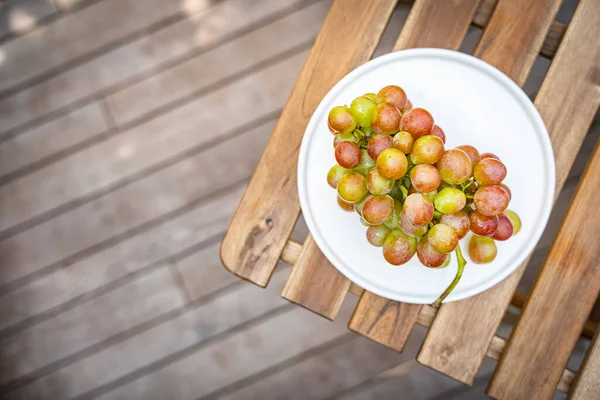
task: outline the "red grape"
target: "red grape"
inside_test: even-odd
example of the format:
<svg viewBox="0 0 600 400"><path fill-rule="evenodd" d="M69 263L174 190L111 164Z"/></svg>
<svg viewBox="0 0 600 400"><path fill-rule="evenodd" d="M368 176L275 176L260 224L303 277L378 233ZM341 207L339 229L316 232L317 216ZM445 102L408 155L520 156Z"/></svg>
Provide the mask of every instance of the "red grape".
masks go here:
<svg viewBox="0 0 600 400"><path fill-rule="evenodd" d="M366 232L367 239L371 245L378 247L382 247L386 238L391 231L391 230L384 225L378 225L376 226L369 226Z"/></svg>
<svg viewBox="0 0 600 400"><path fill-rule="evenodd" d="M403 131L409 132L415 140L422 136L429 135L431 132L434 122L433 118L427 110L420 108L412 108L404 113L400 122L400 129Z"/></svg>
<svg viewBox="0 0 600 400"><path fill-rule="evenodd" d="M506 176L507 172L505 165L501 161L491 158L487 158L480 161L475 167L473 171L473 175L476 181L481 185L499 185Z"/></svg>
<svg viewBox="0 0 600 400"><path fill-rule="evenodd" d="M463 150L457 149L452 149L445 152L437 164L437 167L440 172L443 181L449 184L454 184L454 185L463 183L470 178L472 171L472 166L470 158Z"/></svg>
<svg viewBox="0 0 600 400"><path fill-rule="evenodd" d="M512 193L510 189L506 184L502 183L500 183L499 186L503 188L507 193L509 197L509 200L513 199L512 198Z"/></svg>
<svg viewBox="0 0 600 400"><path fill-rule="evenodd" d="M328 124L329 128L332 133L347 133L351 132L355 128L357 124L357 120L351 112L349 108L345 106L338 106L333 108L330 112L328 116Z"/></svg>
<svg viewBox="0 0 600 400"><path fill-rule="evenodd" d="M439 172L434 166L426 164L420 164L422 165L417 165L411 169L410 174L409 173L412 186L417 192L422 193L429 193L437 189L441 182L441 177Z"/></svg>
<svg viewBox="0 0 600 400"><path fill-rule="evenodd" d="M470 159L472 164L472 168L475 168L475 165L481 160L481 156L476 148L470 145L462 145L457 147L458 149L462 150L467 154Z"/></svg>
<svg viewBox="0 0 600 400"><path fill-rule="evenodd" d="M342 210L350 212L354 211L354 204L350 203L347 202L343 200L338 196L337 199L338 204Z"/></svg>
<svg viewBox="0 0 600 400"><path fill-rule="evenodd" d="M470 223L470 230L477 235L482 236L488 237L493 236L496 231L498 227L498 216L486 216L480 213L478 210L475 210L470 213L469 217Z"/></svg>
<svg viewBox="0 0 600 400"><path fill-rule="evenodd" d="M391 148L393 144L393 140L392 137L386 134L377 134L371 138L368 142L367 147L367 151L369 155L372 159L376 159L382 151L388 148Z"/></svg>
<svg viewBox="0 0 600 400"><path fill-rule="evenodd" d="M473 198L475 206L480 213L487 216L497 215L504 211L508 207L509 201L508 193L502 187L495 185L490 186L483 186L478 189Z"/></svg>
<svg viewBox="0 0 600 400"><path fill-rule="evenodd" d="M430 134L437 137L441 139L444 144L446 143L446 137L444 132L439 126L435 125L434 124L432 128Z"/></svg>
<svg viewBox="0 0 600 400"><path fill-rule="evenodd" d="M408 196L407 197L404 202L402 212L402 217L406 218L406 222L416 227L421 227L430 223L433 217L434 207L432 202L426 197L421 194L416 193Z"/></svg>
<svg viewBox="0 0 600 400"><path fill-rule="evenodd" d="M354 143L345 141L338 144L335 149L335 158L339 165L345 168L351 169L359 165L360 160L361 156L361 152L359 146Z"/></svg>
<svg viewBox="0 0 600 400"><path fill-rule="evenodd" d="M408 99L405 91L401 88L392 84L391 86L387 86L381 89L377 95L377 103L390 103L394 105L399 111L404 111Z"/></svg>
<svg viewBox="0 0 600 400"><path fill-rule="evenodd" d="M442 223L440 223L435 225L429 230L428 237L429 242L433 248L437 251L444 253L449 253L455 249L458 244L459 239L457 234L455 230L451 227Z"/></svg>
<svg viewBox="0 0 600 400"><path fill-rule="evenodd" d="M482 160L484 159L491 158L495 159L500 160L499 157L492 153L486 152L481 154L481 158Z"/></svg>
<svg viewBox="0 0 600 400"><path fill-rule="evenodd" d="M362 199L367 194L366 179L360 174L356 172L349 172L340 179L337 186L338 195L345 201L351 203L355 203Z"/></svg>
<svg viewBox="0 0 600 400"><path fill-rule="evenodd" d="M404 234L401 230L397 229L392 231L385 239L383 247L383 254L386 261L393 265L400 265L405 263L411 259L416 252L417 244L416 238Z"/></svg>
<svg viewBox="0 0 600 400"><path fill-rule="evenodd" d="M393 141L393 147L401 151L405 154L410 153L412 149L414 141L413 137L407 132L401 131L394 136Z"/></svg>
<svg viewBox="0 0 600 400"><path fill-rule="evenodd" d="M413 109L413 105L411 101L408 98L406 104L404 111L407 111Z"/></svg>
<svg viewBox="0 0 600 400"><path fill-rule="evenodd" d="M411 161L415 164L434 164L438 162L444 153L444 145L441 139L435 136L429 135L422 136L415 140L410 155Z"/></svg>
<svg viewBox="0 0 600 400"><path fill-rule="evenodd" d="M396 180L402 178L406 173L408 166L408 162L406 156L400 150L393 148L389 148L381 152L377 158L376 163L377 169L380 174L386 178L392 180Z"/></svg>
<svg viewBox="0 0 600 400"><path fill-rule="evenodd" d="M495 258L497 253L497 249L494 240L488 237L483 237L475 235L470 240L468 249L471 260L476 264L484 264L492 262Z"/></svg>
<svg viewBox="0 0 600 400"><path fill-rule="evenodd" d="M362 206L362 217L371 225L379 225L384 223L387 219L391 217L394 210L394 200L389 196L381 196L373 195L368 197Z"/></svg>
<svg viewBox="0 0 600 400"><path fill-rule="evenodd" d="M427 236L423 236L418 243L417 248L417 254L418 258L423 265L430 268L438 268L442 266L445 262L448 259L449 255L444 253L439 252L433 248L429 242Z"/></svg>
<svg viewBox="0 0 600 400"><path fill-rule="evenodd" d="M383 133L392 134L399 131L399 127L401 115L398 109L392 103L381 103L383 104L378 104L373 112L371 125L375 133Z"/></svg>
<svg viewBox="0 0 600 400"><path fill-rule="evenodd" d="M503 241L508 240L513 234L513 226L510 220L504 213L498 215L498 227L496 231L492 237L496 240Z"/></svg>
<svg viewBox="0 0 600 400"><path fill-rule="evenodd" d="M451 227L455 230L457 234L459 239L464 238L468 232L470 228L470 220L468 215L464 211L460 211L455 213L449 214L443 214L440 220L440 222L447 225Z"/></svg>

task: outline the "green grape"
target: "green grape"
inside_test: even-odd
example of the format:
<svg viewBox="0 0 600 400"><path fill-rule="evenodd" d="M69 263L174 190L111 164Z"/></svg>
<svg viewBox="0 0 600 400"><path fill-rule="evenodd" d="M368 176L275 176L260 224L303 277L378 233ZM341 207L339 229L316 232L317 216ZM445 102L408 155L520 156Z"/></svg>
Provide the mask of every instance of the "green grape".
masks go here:
<svg viewBox="0 0 600 400"><path fill-rule="evenodd" d="M377 134L371 138L368 142L367 146L367 150L370 157L376 160L380 153L384 150L392 147L393 141L392 137L386 134Z"/></svg>
<svg viewBox="0 0 600 400"><path fill-rule="evenodd" d="M410 194L405 200L402 211L402 216L406 221L406 223L416 227L420 227L425 226L432 221L434 208L433 203L427 198L420 194L416 193L414 194Z"/></svg>
<svg viewBox="0 0 600 400"><path fill-rule="evenodd" d="M520 218L516 212L509 210L505 210L504 213L509 219L510 220L513 227L513 236L517 235L521 228L522 223Z"/></svg>
<svg viewBox="0 0 600 400"><path fill-rule="evenodd" d="M415 140L426 135L430 135L434 124L433 118L429 112L421 108L412 108L403 114L400 124L400 130L409 132Z"/></svg>
<svg viewBox="0 0 600 400"><path fill-rule="evenodd" d="M383 103L377 105L372 115L372 123L371 125L375 133L380 133L393 134L399 131L399 126L401 115L399 110L391 103Z"/></svg>
<svg viewBox="0 0 600 400"><path fill-rule="evenodd" d="M423 265L430 268L441 268L448 259L449 255L438 251L433 248L430 243L427 236L423 236L419 241L417 248L417 254L418 258Z"/></svg>
<svg viewBox="0 0 600 400"><path fill-rule="evenodd" d="M389 148L381 152L377 158L376 164L378 172L383 176L391 180L396 180L402 178L406 172L408 167L408 163L405 155L400 151L394 148Z"/></svg>
<svg viewBox="0 0 600 400"><path fill-rule="evenodd" d="M434 166L426 164L420 164L412 168L409 175L412 187L414 187L417 192L422 193L431 193L437 189L441 182L441 177L438 170Z"/></svg>
<svg viewBox="0 0 600 400"><path fill-rule="evenodd" d="M384 242L383 251L384 258L392 265L401 265L409 261L416 252L417 244L416 238L408 236L398 229L396 229L389 233Z"/></svg>
<svg viewBox="0 0 600 400"><path fill-rule="evenodd" d="M354 134L352 133L339 133L334 136L333 146L334 144L334 149L340 143L346 141L356 143L358 140Z"/></svg>
<svg viewBox="0 0 600 400"><path fill-rule="evenodd" d="M413 164L435 164L440 160L444 153L444 145L441 139L432 135L424 135L415 140L410 154L410 158Z"/></svg>
<svg viewBox="0 0 600 400"><path fill-rule="evenodd" d="M379 174L377 168L373 168L366 174L366 182L369 192L375 195L383 195L387 194L391 192L395 182L386 178Z"/></svg>
<svg viewBox="0 0 600 400"><path fill-rule="evenodd" d="M470 145L461 145L456 148L462 150L466 153L470 159L472 164L472 168L475 168L475 166L481 159L481 158L480 154L476 148Z"/></svg>
<svg viewBox="0 0 600 400"><path fill-rule="evenodd" d="M496 240L503 241L508 240L513 234L514 229L512 223L507 215L503 213L498 215L498 225L497 229L492 238Z"/></svg>
<svg viewBox="0 0 600 400"><path fill-rule="evenodd" d="M465 207L466 203L466 196L461 190L453 188L448 187L441 190L436 196L434 200L435 209L445 214L450 214L455 213L461 210Z"/></svg>
<svg viewBox="0 0 600 400"><path fill-rule="evenodd" d="M328 172L327 177L327 181L330 187L334 188L335 190L337 187L338 181L346 174L351 171L347 169L342 167L341 166L336 164L337 165L332 166Z"/></svg>
<svg viewBox="0 0 600 400"><path fill-rule="evenodd" d="M371 121L373 112L376 106L375 102L367 97L361 96L354 99L350 106L350 110L353 115L356 119L358 125L364 128L371 127Z"/></svg>
<svg viewBox="0 0 600 400"><path fill-rule="evenodd" d="M363 176L358 173L354 172L349 172L340 179L337 186L337 191L340 198L345 201L350 203L354 203L362 199L367 193L366 180Z"/></svg>
<svg viewBox="0 0 600 400"><path fill-rule="evenodd" d="M441 223L434 226L429 230L428 237L429 242L433 248L437 251L444 253L449 253L453 251L456 247L459 239L457 234L455 230L451 227L442 223Z"/></svg>
<svg viewBox="0 0 600 400"><path fill-rule="evenodd" d="M393 140L393 147L401 151L405 154L409 154L413 148L414 140L412 136L407 132L401 131L394 135Z"/></svg>
<svg viewBox="0 0 600 400"><path fill-rule="evenodd" d="M450 252L448 255L447 253L447 257L443 264L439 267L438 268L438 269L442 269L447 267L451 261L452 257Z"/></svg>
<svg viewBox="0 0 600 400"><path fill-rule="evenodd" d="M338 196L337 199L338 204L342 210L350 212L354 211L354 204L350 203L347 202L343 200Z"/></svg>
<svg viewBox="0 0 600 400"><path fill-rule="evenodd" d="M349 108L345 106L338 106L333 108L330 112L328 116L328 127L332 133L348 133L352 132L355 128L357 124L357 120L351 112Z"/></svg>
<svg viewBox="0 0 600 400"><path fill-rule="evenodd" d="M497 185L501 183L506 176L507 170L504 164L499 160L492 158L487 158L481 160L475 167L473 171L473 175L476 181L481 185Z"/></svg>
<svg viewBox="0 0 600 400"><path fill-rule="evenodd" d="M394 200L395 204L394 211L391 217L383 223L389 228L392 229L396 229L400 228L400 224L399 217L401 213L402 209L402 204L399 200Z"/></svg>
<svg viewBox="0 0 600 400"><path fill-rule="evenodd" d="M360 160L358 166L353 169L354 171L359 173L365 177L369 170L376 166L376 161L371 158L368 154L367 150L365 149L361 149L360 152Z"/></svg>
<svg viewBox="0 0 600 400"><path fill-rule="evenodd" d="M423 193L423 195L427 198L432 202L433 202L438 193L437 189L427 193Z"/></svg>
<svg viewBox="0 0 600 400"><path fill-rule="evenodd" d="M469 243L468 249L471 260L476 264L486 264L492 262L495 258L497 254L497 250L495 242L492 238L473 235Z"/></svg>
<svg viewBox="0 0 600 400"><path fill-rule="evenodd" d="M369 226L367 230L366 235L368 242L372 245L376 247L382 247L386 238L391 231L392 230L384 225L379 225L375 226Z"/></svg>
<svg viewBox="0 0 600 400"><path fill-rule="evenodd" d="M377 95L374 93L367 93L363 95L363 96L368 98L375 102L377 101Z"/></svg>
<svg viewBox="0 0 600 400"><path fill-rule="evenodd" d="M501 187L496 185L484 186L478 189L473 198L475 206L480 213L487 216L497 215L503 212L509 206L509 197L507 192Z"/></svg>
<svg viewBox="0 0 600 400"><path fill-rule="evenodd" d="M362 207L362 217L371 225L378 225L382 224L391 217L394 211L394 200L389 196L382 196L372 195L367 198Z"/></svg>
<svg viewBox="0 0 600 400"><path fill-rule="evenodd" d="M437 167L440 172L443 181L450 184L461 184L465 182L470 178L472 171L472 165L471 160L467 154L463 150L457 149L452 149L445 152L441 158L437 163Z"/></svg>
<svg viewBox="0 0 600 400"><path fill-rule="evenodd" d="M405 92L401 87L393 85L385 87L381 89L377 95L377 103L390 103L394 105L398 110L402 112L406 107L407 100L407 96Z"/></svg>
<svg viewBox="0 0 600 400"><path fill-rule="evenodd" d="M466 212L462 211L450 214L442 214L440 221L443 224L445 224L451 227L455 230L457 234L459 239L464 238L468 232L470 228L470 221L469 217Z"/></svg>
<svg viewBox="0 0 600 400"><path fill-rule="evenodd" d="M482 214L477 210L473 210L469 215L470 225L470 230L477 235L485 237L489 237L494 235L498 227L498 216L486 216Z"/></svg>
<svg viewBox="0 0 600 400"><path fill-rule="evenodd" d="M338 144L335 148L335 158L339 165L347 169L351 169L359 165L361 157L361 150L357 144L350 142L345 141Z"/></svg>

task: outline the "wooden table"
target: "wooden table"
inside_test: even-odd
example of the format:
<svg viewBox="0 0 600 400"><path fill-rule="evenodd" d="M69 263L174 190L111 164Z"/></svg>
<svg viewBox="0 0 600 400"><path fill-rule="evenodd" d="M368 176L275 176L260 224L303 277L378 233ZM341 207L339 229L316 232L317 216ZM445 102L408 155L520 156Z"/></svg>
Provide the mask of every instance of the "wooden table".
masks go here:
<svg viewBox="0 0 600 400"><path fill-rule="evenodd" d="M556 390L568 391L573 399L600 399L600 341L596 335L582 368L578 373L564 369L581 332L591 335L593 329L585 322L600 290L600 211L597 192L600 188L600 150L596 147L551 250L529 298L514 294L527 261L508 278L490 290L468 299L442 305L439 311L427 306L400 303L382 298L355 285L339 273L322 255L310 235L302 245L288 240L300 212L296 183L296 167L301 140L307 123L320 100L335 83L351 70L370 59L398 0L335 0L222 243L221 256L226 268L239 277L265 287L280 258L294 265L281 296L329 319L335 318L348 291L361 296L348 328L389 348L401 351L415 323L430 328L416 361L467 384L472 384L485 356L500 360L486 392L495 399L550 399ZM556 158L556 192L558 196L600 102L600 0L582 0L568 26L554 21L561 0L416 0L393 50L421 47L458 49L471 23L485 29L473 54L503 71L519 85L523 85L539 53L553 62L534 102L547 125ZM525 306L509 341L495 335L510 302Z"/></svg>

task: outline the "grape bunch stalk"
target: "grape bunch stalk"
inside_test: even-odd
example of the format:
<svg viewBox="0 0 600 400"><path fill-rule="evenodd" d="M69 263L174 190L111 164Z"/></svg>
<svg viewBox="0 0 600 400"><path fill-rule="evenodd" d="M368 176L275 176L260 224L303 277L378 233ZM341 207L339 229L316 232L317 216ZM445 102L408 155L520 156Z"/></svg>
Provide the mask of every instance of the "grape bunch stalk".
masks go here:
<svg viewBox="0 0 600 400"><path fill-rule="evenodd" d="M513 193L503 182L508 169L494 153L481 153L472 145L462 145L452 149L445 149L446 135L426 109L414 107L401 87L393 85L384 87L377 93L368 93L354 99L350 106L335 106L328 114L328 128L335 136L333 142L336 163L327 174L328 184L337 191L337 202L344 211L359 213L361 223L367 227L366 236L369 243L383 249L383 256L387 262L395 266L405 264L416 254L422 265L429 268L444 268L449 264L453 250L458 260L458 271L454 280L432 305L438 307L459 282L466 264L459 243L470 230L474 234L468 244L468 254L475 264L485 264L493 261L497 253L496 241L504 241L517 234L521 227L521 220L515 212L507 209Z"/></svg>

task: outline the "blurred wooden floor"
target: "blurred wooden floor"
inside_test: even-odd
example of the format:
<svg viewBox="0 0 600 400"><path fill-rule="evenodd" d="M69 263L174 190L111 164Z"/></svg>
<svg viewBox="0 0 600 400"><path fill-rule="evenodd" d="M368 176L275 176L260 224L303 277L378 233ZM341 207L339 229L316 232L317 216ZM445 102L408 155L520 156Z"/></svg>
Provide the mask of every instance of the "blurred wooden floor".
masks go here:
<svg viewBox="0 0 600 400"><path fill-rule="evenodd" d="M240 281L222 269L218 255L219 243L329 7L330 0L17 0L0 3L0 391L6 399L198 399L203 398L250 399L392 398L431 399L485 398L482 387L468 388L424 368L392 380L376 376L390 368L413 358L425 333L418 327L404 355L389 351L347 331L346 324L356 299L348 299L337 321L332 323L285 302L279 295L290 268L282 263L266 291ZM376 54L390 51L410 6L404 5L397 9ZM478 29L471 30L464 51L477 41ZM300 222L294 238L302 242L307 230ZM531 81L529 91L535 91L543 74ZM581 171L575 168L571 180L575 184ZM482 381L491 369L482 368Z"/></svg>

